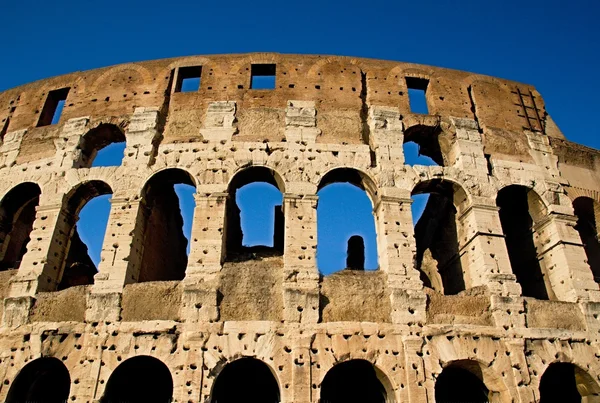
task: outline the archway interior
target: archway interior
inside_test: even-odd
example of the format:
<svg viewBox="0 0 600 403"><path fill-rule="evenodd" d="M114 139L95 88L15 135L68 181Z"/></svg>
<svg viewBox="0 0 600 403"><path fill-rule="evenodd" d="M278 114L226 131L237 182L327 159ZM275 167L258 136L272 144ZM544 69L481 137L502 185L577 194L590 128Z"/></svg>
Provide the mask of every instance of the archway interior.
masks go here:
<svg viewBox="0 0 600 403"><path fill-rule="evenodd" d="M593 199L586 197L579 197L573 201L574 212L578 219L575 228L579 234L585 250L588 262L596 282L600 282L600 247L597 223L597 216L600 215L600 205Z"/></svg>
<svg viewBox="0 0 600 403"><path fill-rule="evenodd" d="M522 295L545 300L549 300L549 294L545 276L539 263L534 238L533 219L530 213L529 189L523 186L511 185L500 190L497 197L497 205L500 209L499 215L509 257L513 272L522 288Z"/></svg>
<svg viewBox="0 0 600 403"><path fill-rule="evenodd" d="M386 390L381 382L378 378L374 367L370 362L363 360L351 360L336 365L328 372L323 380L321 387L320 403L385 403L387 396Z"/></svg>
<svg viewBox="0 0 600 403"><path fill-rule="evenodd" d="M167 169L156 174L147 182L142 193L143 203L137 218L136 238L133 243L141 250L141 258L137 274L133 280L139 282L180 280L184 278L187 265L192 216L195 203L193 196L195 189L194 182L187 172L177 169Z"/></svg>
<svg viewBox="0 0 600 403"><path fill-rule="evenodd" d="M228 196L226 210L226 260L245 260L257 253L269 255L282 255L284 247L284 215L282 203L284 189L282 180L271 170L265 167L251 167L238 172L232 179L228 188Z"/></svg>
<svg viewBox="0 0 600 403"><path fill-rule="evenodd" d="M347 268L373 270L378 269L377 237L373 207L373 199L377 194L376 186L367 176L356 170L349 168L339 168L331 171L323 177L318 187L317 224L317 266L320 272L326 275ZM364 256L364 265L348 264L348 258L352 259L357 256ZM349 250L354 247L362 248L365 250ZM356 241L358 237L362 238L362 243Z"/></svg>
<svg viewBox="0 0 600 403"><path fill-rule="evenodd" d="M569 363L553 363L545 371L540 381L540 403L575 403L582 402L581 394L578 391L578 383L576 379L576 367Z"/></svg>
<svg viewBox="0 0 600 403"><path fill-rule="evenodd" d="M253 358L241 358L226 365L217 377L213 389L211 403L233 403L244 402L277 403L280 401L280 396L278 384L270 369L265 363Z"/></svg>
<svg viewBox="0 0 600 403"><path fill-rule="evenodd" d="M470 370L457 366L450 366L444 369L437 379L435 386L435 399L436 403L454 403L458 402L481 403L487 403L489 392L481 378L481 372L475 363L472 368L479 374L477 375Z"/></svg>
<svg viewBox="0 0 600 403"><path fill-rule="evenodd" d="M26 251L36 214L36 208L39 203L39 199L41 192L40 187L33 183L24 183L17 186L7 193L0 204L0 270L16 269L19 268L21 261Z"/></svg>
<svg viewBox="0 0 600 403"><path fill-rule="evenodd" d="M122 130L117 126L113 124L102 123L95 128L90 130L81 138L79 146L81 151L80 160L75 162L76 167L87 167L120 166L122 163L126 142L125 136Z"/></svg>
<svg viewBox="0 0 600 403"><path fill-rule="evenodd" d="M253 182L238 189L236 193L236 204L240 212L240 224L243 235L242 246L245 248L261 246L272 248L282 251L283 234L281 233L283 220L282 202L283 196L277 187L266 182Z"/></svg>
<svg viewBox="0 0 600 403"><path fill-rule="evenodd" d="M170 372L166 365L159 360L155 358L147 356L138 356L125 361L116 368L109 378L101 403L145 403L150 402L163 403L167 403L171 402L173 391L173 380Z"/></svg>
<svg viewBox="0 0 600 403"><path fill-rule="evenodd" d="M79 185L76 189L69 194L65 209L66 222L62 233L70 234L64 256L63 269L57 289L62 290L73 286L93 284L93 279L97 271L97 264L102 246L110 209L111 188L105 183L100 181L91 181ZM95 206L101 206L100 210L95 213L90 214L90 209L85 207L90 203L93 211ZM96 257L96 263L91 256Z"/></svg>
<svg viewBox="0 0 600 403"><path fill-rule="evenodd" d="M425 286L432 288L441 293L448 295L456 294L466 289L466 285L461 262L456 222L457 210L455 206L455 190L452 183L440 180L433 180L419 183L412 192L412 200L426 193L428 198L424 209L417 222L413 215L417 252L416 259L421 278Z"/></svg>
<svg viewBox="0 0 600 403"><path fill-rule="evenodd" d="M55 403L62 403L66 402L69 396L71 382L68 370L60 360L52 357L43 357L35 360L27 364L19 373L13 382L10 388L6 399L6 403L27 403L32 402Z"/></svg>

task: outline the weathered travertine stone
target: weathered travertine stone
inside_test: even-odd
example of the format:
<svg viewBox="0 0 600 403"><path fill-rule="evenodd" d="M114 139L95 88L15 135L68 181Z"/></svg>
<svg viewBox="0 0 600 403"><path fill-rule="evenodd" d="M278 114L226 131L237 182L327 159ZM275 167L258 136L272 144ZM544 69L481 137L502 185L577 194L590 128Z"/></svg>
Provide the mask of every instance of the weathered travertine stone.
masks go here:
<svg viewBox="0 0 600 403"><path fill-rule="evenodd" d="M262 361L277 382L280 402L310 403L321 400L324 381L333 368L360 360L369 363L389 402L434 403L437 383L452 368L468 371L483 383L491 402L539 402L542 378L555 363L571 363L583 402L600 402L600 246L597 242L600 231L600 152L567 141L549 116L539 93L530 85L464 72L398 62L341 57L261 53L243 55L196 56L123 65L47 79L0 93L0 176L0 294L3 299L0 332L0 401L5 401L20 371L43 357L54 357L70 373L69 402L100 402L116 369L134 357L155 357L172 374L174 403L210 402L220 376L230 363L249 357ZM372 202L379 267L377 271L345 270L325 277L317 268L319 190L333 182L349 182L364 190ZM243 248L235 199L238 182L266 181L282 191L282 206L277 208L274 248ZM76 271L89 262L76 225L80 209L91 197L112 193L110 213L96 275L86 279ZM91 167L97 151L85 135L102 126L127 139L123 163L115 167ZM189 256L173 184L187 184L196 188ZM44 124L43 111L49 92L69 87L64 109L58 124ZM270 90L250 89L252 65L276 64L276 86ZM429 114L411 112L407 94L416 81L424 86ZM408 166L403 144L411 142L441 166ZM182 67L203 74L198 92L180 92L177 85ZM413 224L411 195L431 194L419 226ZM576 215L572 203L583 198L590 207L585 220ZM23 183L38 194L9 193ZM35 203L29 222L21 215L27 203ZM536 286L543 289L536 299L529 293Z"/></svg>

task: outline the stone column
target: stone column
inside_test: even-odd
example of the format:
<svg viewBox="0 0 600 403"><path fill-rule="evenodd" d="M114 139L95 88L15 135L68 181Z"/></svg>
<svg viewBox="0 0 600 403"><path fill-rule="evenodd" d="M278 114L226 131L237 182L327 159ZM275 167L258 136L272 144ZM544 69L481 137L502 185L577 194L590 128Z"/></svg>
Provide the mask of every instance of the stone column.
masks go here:
<svg viewBox="0 0 600 403"><path fill-rule="evenodd" d="M28 314L36 293L42 291L54 291L58 284L66 250L74 221L74 217L65 213L62 204L40 204L36 210L36 216L30 236L30 240L27 246L27 251L24 256L17 274L11 281L8 297L4 300L5 313L3 319L4 325L15 326L26 323Z"/></svg>
<svg viewBox="0 0 600 403"><path fill-rule="evenodd" d="M408 336L403 340L404 350L404 367L406 372L407 390L408 397L407 401L419 403L428 401L425 383L426 381L424 364L422 356L423 344L423 339L420 337L414 337Z"/></svg>
<svg viewBox="0 0 600 403"><path fill-rule="evenodd" d="M218 317L217 295L219 275L224 257L225 224L227 193L223 192L206 193L200 187L195 195L196 206L194 212L191 236L191 244L186 276L183 282L184 286L182 310L182 317L189 322L201 322L216 321Z"/></svg>
<svg viewBox="0 0 600 403"><path fill-rule="evenodd" d="M16 159L19 153L22 140L27 131L25 128L24 130L20 130L6 133L3 139L2 144L0 147L0 167L8 167L12 166L16 163Z"/></svg>
<svg viewBox="0 0 600 403"><path fill-rule="evenodd" d="M69 119L65 124L59 136L54 141L56 149L55 162L57 166L65 169L81 167L82 157L81 149L78 148L82 137L88 130L89 117L82 117L78 118Z"/></svg>
<svg viewBox="0 0 600 403"><path fill-rule="evenodd" d="M492 314L496 325L505 329L525 327L525 322L523 302L521 298L521 288L512 270L498 212L499 208L493 205L471 204L457 217L457 231L459 246L459 253L464 274L466 288L481 286L487 286L490 293Z"/></svg>
<svg viewBox="0 0 600 403"><path fill-rule="evenodd" d="M595 283L592 272L586 262L586 255L579 236L574 227L578 218L574 216L552 212L534 226L535 243L540 264L552 287L552 291L558 300L570 302L600 301L600 294L597 283Z"/></svg>
<svg viewBox="0 0 600 403"><path fill-rule="evenodd" d="M284 193L283 206L285 221L284 264L283 296L284 306L284 320L288 322L317 323L319 318L319 276L316 264L317 226L317 205L318 195Z"/></svg>
<svg viewBox="0 0 600 403"><path fill-rule="evenodd" d="M396 189L386 191L382 188L382 196L375 206L374 211L376 218L377 240L380 270L384 271L387 275L392 307L392 322L402 324L413 322L424 322L426 315L426 297L423 291L423 285L418 272L415 267L416 244L412 219L411 205L412 201L407 191ZM384 195L393 191L396 195Z"/></svg>
<svg viewBox="0 0 600 403"><path fill-rule="evenodd" d="M95 275L94 284L88 297L86 316L87 321L98 321L105 320L116 321L120 316L120 301L123 287L127 284L136 282L139 274L143 245L143 239L139 235L143 234L143 227L146 221L146 211L143 201L139 199L133 201L129 198L123 197L112 197L111 202L111 208L101 254L101 260L98 268L99 272Z"/></svg>
<svg viewBox="0 0 600 403"><path fill-rule="evenodd" d="M122 166L145 164L149 166L153 164L156 156L159 142L162 136L158 129L160 109L159 107L137 107L134 111L129 125L125 134L126 140L126 147Z"/></svg>
<svg viewBox="0 0 600 403"><path fill-rule="evenodd" d="M448 159L453 166L462 170L476 174L484 177L488 174L487 162L484 155L481 135L478 130L478 124L474 120L462 118L450 118L456 132L456 136L448 154Z"/></svg>

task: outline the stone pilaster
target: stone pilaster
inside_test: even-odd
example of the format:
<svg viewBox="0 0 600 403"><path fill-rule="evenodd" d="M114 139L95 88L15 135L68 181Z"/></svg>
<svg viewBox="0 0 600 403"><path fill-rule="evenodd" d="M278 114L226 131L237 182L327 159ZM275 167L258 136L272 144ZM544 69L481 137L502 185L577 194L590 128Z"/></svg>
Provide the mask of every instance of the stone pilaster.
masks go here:
<svg viewBox="0 0 600 403"><path fill-rule="evenodd" d="M375 154L377 166L391 167L400 166L405 163L403 148L404 136L403 127L400 114L398 108L394 107L376 106L369 107L369 126L370 130L369 143L370 148Z"/></svg>
<svg viewBox="0 0 600 403"><path fill-rule="evenodd" d="M534 225L536 250L543 270L548 279L554 294L558 300L571 302L592 301L600 301L600 293L598 289L598 285L594 280L593 275L586 261L586 256L579 236L574 227L577 220L573 215L551 213L542 220Z"/></svg>
<svg viewBox="0 0 600 403"><path fill-rule="evenodd" d="M289 322L312 323L317 323L319 318L319 286L318 282L319 276L316 267L317 221L317 203L318 197L314 195L304 195L284 193L283 207L285 220L284 265L283 299L284 303L284 320Z"/></svg>
<svg viewBox="0 0 600 403"><path fill-rule="evenodd" d="M41 205L37 207L36 216L27 249L17 274L11 281L8 297L4 301L6 312L2 321L9 326L17 326L26 322L35 294L41 291L52 291L56 289L61 276L63 262L75 218L65 213L62 205Z"/></svg>
<svg viewBox="0 0 600 403"><path fill-rule="evenodd" d="M126 284L136 282L139 274L141 257L143 250L143 240L138 235L143 233L144 217L145 212L142 201L138 200L132 201L128 198L120 198L112 197L111 202L111 207L98 270L94 280L94 284L87 299L86 321L116 321L120 316L120 304L123 288Z"/></svg>
<svg viewBox="0 0 600 403"><path fill-rule="evenodd" d="M0 167L10 167L16 163L16 159L19 153L22 140L24 136L27 132L27 129L10 132L5 134L2 145L0 147Z"/></svg>
<svg viewBox="0 0 600 403"><path fill-rule="evenodd" d="M237 133L236 118L236 101L217 101L215 102L210 102L208 106L203 124L203 127L200 132L204 139L213 142L226 141L230 141L233 135Z"/></svg>
<svg viewBox="0 0 600 403"><path fill-rule="evenodd" d="M447 156L449 163L455 167L475 174L486 176L488 172L487 163L483 150L482 137L478 130L477 124L474 120L461 118L450 118L454 125L456 132L456 136Z"/></svg>
<svg viewBox="0 0 600 403"><path fill-rule="evenodd" d="M404 366L406 373L408 402L423 402L428 401L427 397L425 373L422 350L423 350L423 339L420 337L413 337L407 336L403 341L404 346L405 362Z"/></svg>
<svg viewBox="0 0 600 403"><path fill-rule="evenodd" d="M159 117L160 111L158 107L137 107L134 111L129 125L125 134L127 141L122 166L129 166L143 164L149 166L153 164L156 156L159 142L162 136L159 130Z"/></svg>
<svg viewBox="0 0 600 403"><path fill-rule="evenodd" d="M285 133L286 141L290 143L298 143L303 142L306 144L314 144L317 136L321 133L321 130L316 127L316 110L314 101L309 101L289 100L287 104L285 120Z"/></svg>
<svg viewBox="0 0 600 403"><path fill-rule="evenodd" d="M406 194L407 197L382 196L374 209L377 227L377 239L380 270L384 271L387 275L392 307L392 323L398 323L425 322L426 297L422 290L423 286L418 272L415 267L416 245L412 220L411 205L412 201Z"/></svg>
<svg viewBox="0 0 600 403"><path fill-rule="evenodd" d="M224 228L226 209L227 193L223 192L206 193L199 190L195 196L196 204L192 227L190 252L184 285L182 312L181 316L188 322L216 321L218 317L217 295L219 276L224 256Z"/></svg>
<svg viewBox="0 0 600 403"><path fill-rule="evenodd" d="M77 168L81 167L82 161L81 149L78 147L82 137L88 129L89 117L72 118L68 120L63 127L59 137L54 139L56 149L55 162L58 167L67 169L73 167Z"/></svg>

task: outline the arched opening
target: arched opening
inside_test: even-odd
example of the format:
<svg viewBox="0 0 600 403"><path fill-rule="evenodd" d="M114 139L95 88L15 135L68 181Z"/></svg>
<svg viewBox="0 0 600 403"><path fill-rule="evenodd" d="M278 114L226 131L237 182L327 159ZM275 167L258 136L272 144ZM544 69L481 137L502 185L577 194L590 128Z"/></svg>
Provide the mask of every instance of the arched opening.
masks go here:
<svg viewBox="0 0 600 403"><path fill-rule="evenodd" d="M413 201L425 193L429 196L420 216L417 221L413 212L413 219L417 249L416 262L424 285L446 295L456 294L466 289L466 282L461 261L461 252L459 247L457 231L457 207L462 205L466 199L466 194L459 186L447 181L439 180L429 180L418 184L413 190L412 195Z"/></svg>
<svg viewBox="0 0 600 403"><path fill-rule="evenodd" d="M577 366L569 363L553 363L545 371L540 381L540 403L588 403L600 401L600 387L589 374Z"/></svg>
<svg viewBox="0 0 600 403"><path fill-rule="evenodd" d="M591 198L585 197L579 197L573 201L574 212L578 219L575 228L578 231L586 253L588 263L592 271L595 281L600 283L600 246L597 222L597 217L600 216L600 204Z"/></svg>
<svg viewBox="0 0 600 403"><path fill-rule="evenodd" d="M410 127L405 130L403 149L405 158L406 165L427 165L425 166L435 165L444 166L444 159L440 144L440 139L441 131L439 125L431 126L418 124Z"/></svg>
<svg viewBox="0 0 600 403"><path fill-rule="evenodd" d="M228 403L249 402L276 403L280 402L280 394L278 384L273 374L268 366L259 360L252 358L241 358L226 365L217 377L213 388L211 400L212 403Z"/></svg>
<svg viewBox="0 0 600 403"><path fill-rule="evenodd" d="M245 260L254 254L258 253L266 255L282 255L284 245L284 217L282 207L282 200L284 189L283 180L272 170L265 167L250 167L239 172L232 178L228 188L228 196L226 210L226 254L227 260Z"/></svg>
<svg viewBox="0 0 600 403"><path fill-rule="evenodd" d="M500 190L496 200L497 205L500 209L499 214L510 262L513 272L522 288L522 295L545 300L550 299L551 291L549 280L543 271L538 258L534 236L534 216L540 217L543 213L543 204L535 192L526 187L518 185L510 185Z"/></svg>
<svg viewBox="0 0 600 403"><path fill-rule="evenodd" d="M30 239L30 234L32 230L41 191L38 185L28 182L18 185L8 192L0 203L0 270L18 269L26 250L27 245Z"/></svg>
<svg viewBox="0 0 600 403"><path fill-rule="evenodd" d="M153 357L147 356L138 356L126 360L115 369L108 380L101 403L146 403L148 402L167 403L171 402L173 394L173 380L170 372L167 366L161 361Z"/></svg>
<svg viewBox="0 0 600 403"><path fill-rule="evenodd" d="M356 269L376 270L378 266L378 259L376 230L372 199L376 194L376 188L373 182L365 174L350 168L338 168L327 173L322 179L318 187L317 224L317 265L320 272L324 274L330 274L345 268ZM362 264L354 262L351 267L348 258L357 256L363 260ZM361 238L362 242L357 241Z"/></svg>
<svg viewBox="0 0 600 403"><path fill-rule="evenodd" d="M67 195L63 210L64 220L58 224L55 233L58 243L66 246L62 255L61 274L57 281L57 289L62 290L73 286L93 284L93 278L96 273L110 209L109 201L112 191L108 184L101 181L90 181L79 185ZM89 203L98 206L97 202L104 207L96 211L83 211ZM82 223L82 213L84 218ZM94 255L94 260L90 255Z"/></svg>
<svg viewBox="0 0 600 403"><path fill-rule="evenodd" d="M336 365L328 371L321 385L320 403L360 403L364 402L375 403L384 403L394 400L388 400L387 392L380 377L383 377L370 362L363 360L350 360Z"/></svg>
<svg viewBox="0 0 600 403"><path fill-rule="evenodd" d="M483 375L480 367L478 363L470 361L462 361L454 363L443 369L442 373L438 376L435 385L435 399L436 403L453 403L458 402L481 403L487 403L490 399L490 392L483 381Z"/></svg>
<svg viewBox="0 0 600 403"><path fill-rule="evenodd" d="M81 152L79 161L74 162L76 167L120 166L123 159L126 142L125 136L121 128L113 124L102 123L95 128L90 130L82 137L78 146Z"/></svg>
<svg viewBox="0 0 600 403"><path fill-rule="evenodd" d="M139 264L130 281L137 282L182 280L185 276L188 259L192 218L195 205L194 197L195 185L193 178L186 172L180 169L168 169L156 173L146 184L142 192L142 202L136 224L136 235L134 242L140 254Z"/></svg>
<svg viewBox="0 0 600 403"><path fill-rule="evenodd" d="M6 403L28 403L33 402L56 403L62 403L66 402L69 396L71 382L69 372L65 366L59 359L51 357L43 357L30 362L21 370L13 382L7 395Z"/></svg>

